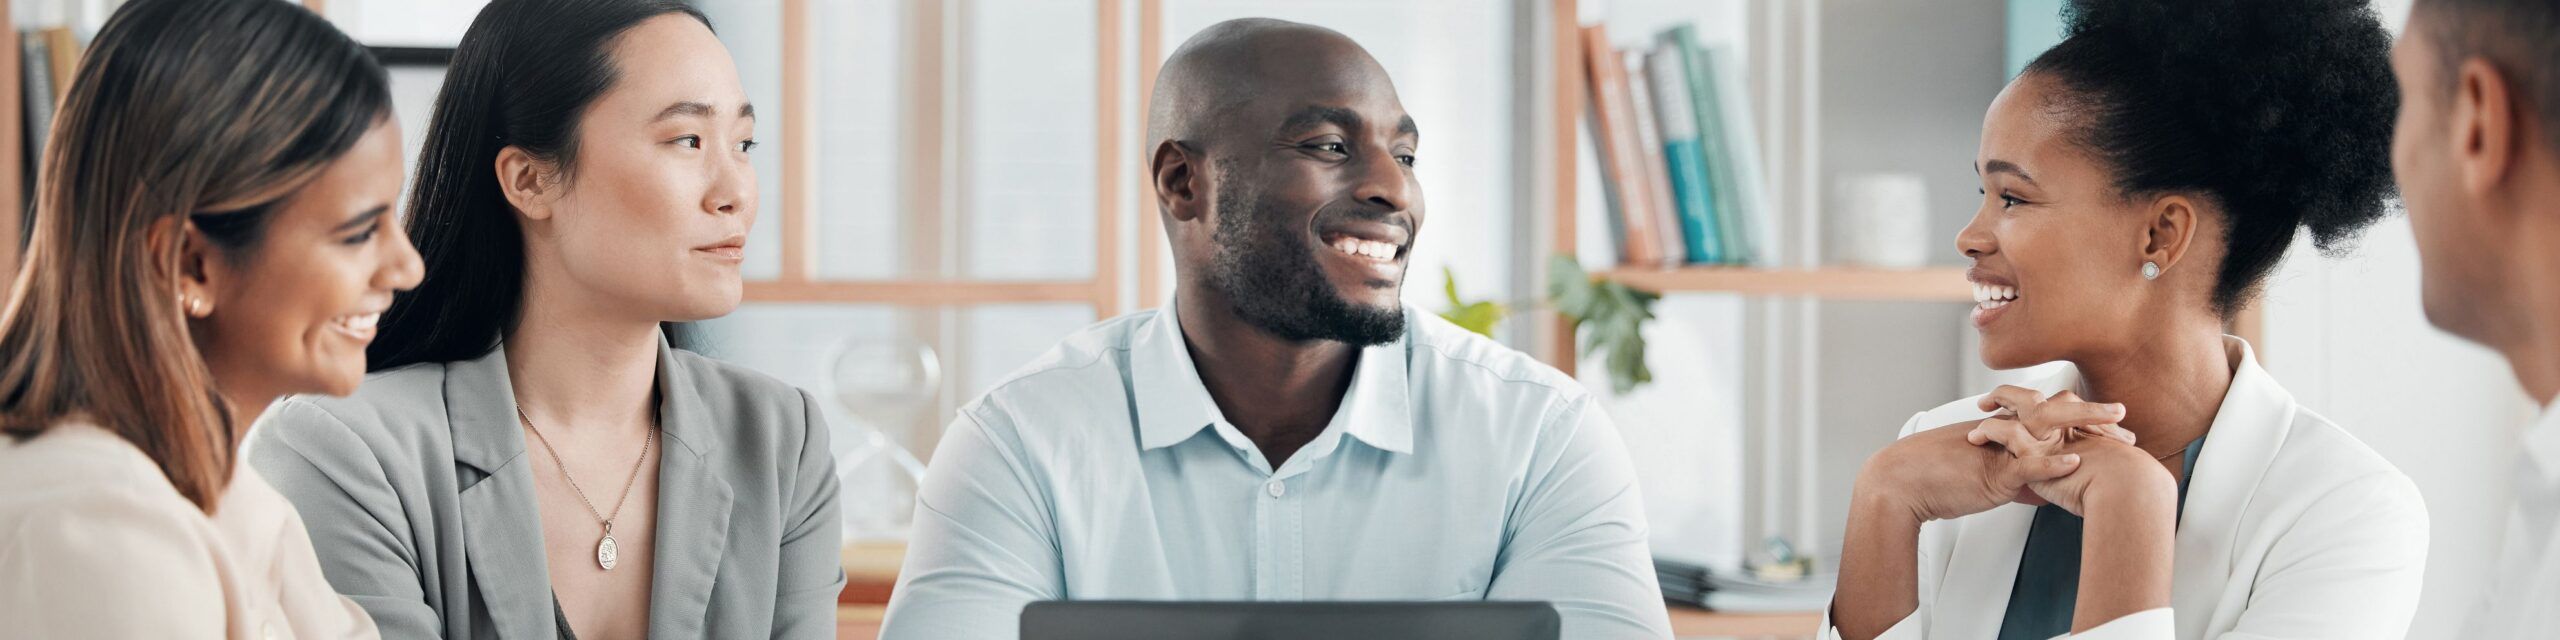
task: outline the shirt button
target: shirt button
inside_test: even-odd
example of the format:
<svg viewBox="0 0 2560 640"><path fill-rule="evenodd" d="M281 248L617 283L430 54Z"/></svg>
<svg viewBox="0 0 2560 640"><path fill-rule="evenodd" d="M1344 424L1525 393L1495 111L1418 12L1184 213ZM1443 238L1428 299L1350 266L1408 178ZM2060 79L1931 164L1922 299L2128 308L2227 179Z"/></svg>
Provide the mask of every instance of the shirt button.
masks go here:
<svg viewBox="0 0 2560 640"><path fill-rule="evenodd" d="M1284 482L1278 481L1274 481L1267 484L1266 488L1269 495L1274 498L1278 498L1283 497L1286 493L1286 487Z"/></svg>

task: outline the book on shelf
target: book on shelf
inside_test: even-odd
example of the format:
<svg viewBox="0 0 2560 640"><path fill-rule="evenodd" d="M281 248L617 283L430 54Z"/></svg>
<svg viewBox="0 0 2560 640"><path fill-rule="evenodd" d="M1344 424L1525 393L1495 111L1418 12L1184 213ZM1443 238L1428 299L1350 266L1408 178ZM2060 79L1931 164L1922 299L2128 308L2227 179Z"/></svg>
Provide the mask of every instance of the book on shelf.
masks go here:
<svg viewBox="0 0 2560 640"><path fill-rule="evenodd" d="M58 104L65 98L83 48L70 27L57 26L38 30L46 44L52 82L51 100Z"/></svg>
<svg viewBox="0 0 2560 640"><path fill-rule="evenodd" d="M1836 584L1836 574L1816 574L1790 580L1770 580L1716 571L1703 566L1657 557L1655 561L1657 579L1666 601L1715 611L1741 613L1779 613L1821 611L1827 608Z"/></svg>
<svg viewBox="0 0 2560 640"><path fill-rule="evenodd" d="M1725 262L1723 233L1714 211L1713 185L1709 178L1692 91L1688 90L1689 76L1686 53L1675 43L1657 43L1647 56L1646 65L1655 97L1655 105L1663 139L1662 152L1677 206L1686 243L1686 262L1694 264L1717 264Z"/></svg>
<svg viewBox="0 0 2560 640"><path fill-rule="evenodd" d="M1592 108L1588 109L1588 120L1603 168L1602 183L1608 205L1612 239L1620 259L1629 264L1652 264L1662 262L1646 171L1642 171L1644 151L1638 146L1629 80L1610 43L1604 26L1592 25L1581 28Z"/></svg>
<svg viewBox="0 0 2560 640"><path fill-rule="evenodd" d="M1721 75L1707 49L1699 42L1694 25L1682 24L1662 32L1658 38L1664 45L1681 54L1687 73L1687 85L1699 133L1701 154L1708 160L1703 164L1708 182L1714 223L1720 231L1721 254L1725 263L1750 263L1755 249L1747 240L1747 229L1739 196L1737 164L1729 140L1728 123L1723 117L1725 99L1720 95L1717 77Z"/></svg>
<svg viewBox="0 0 2560 640"><path fill-rule="evenodd" d="M19 32L22 113L24 133L19 171L25 193L32 195L36 187L37 169L48 139L56 101L52 97L55 93L49 41L39 29ZM22 199L30 212L35 198L27 197ZM32 219L31 215L20 219Z"/></svg>
<svg viewBox="0 0 2560 640"><path fill-rule="evenodd" d="M1629 101L1634 117L1638 143L1639 169L1644 173L1649 207L1653 216L1658 248L1653 262L1626 261L1631 265L1653 267L1675 267L1685 258L1685 239L1680 230L1677 210L1662 155L1654 150L1663 148L1659 120L1653 107L1654 93L1644 65L1645 52L1626 50L1616 52L1622 61L1629 84Z"/></svg>
<svg viewBox="0 0 2560 640"><path fill-rule="evenodd" d="M1750 95L1736 70L1726 66L1731 53L1702 43L1694 26L1685 24L1662 30L1636 48L1611 49L1603 25L1587 25L1580 33L1591 105L1588 122L1601 170L1612 246L1623 264L1640 267L1668 267L1682 264L1749 265L1764 263L1764 232L1771 228Z"/></svg>
<svg viewBox="0 0 2560 640"><path fill-rule="evenodd" d="M1766 181L1759 149L1756 118L1751 96L1738 69L1725 65L1733 59L1728 50L1712 47L1702 48L1709 68L1715 71L1711 76L1719 100L1725 156L1724 161L1733 171L1737 233L1747 248L1741 262L1763 266L1769 262L1765 249L1769 231L1775 225L1767 202Z"/></svg>

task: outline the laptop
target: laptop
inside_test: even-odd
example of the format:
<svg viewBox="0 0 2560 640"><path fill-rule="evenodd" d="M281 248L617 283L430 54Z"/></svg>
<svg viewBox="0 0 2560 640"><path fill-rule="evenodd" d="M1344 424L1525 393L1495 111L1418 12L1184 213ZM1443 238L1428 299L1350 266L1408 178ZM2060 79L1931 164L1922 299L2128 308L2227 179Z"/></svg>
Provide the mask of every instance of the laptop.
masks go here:
<svg viewBox="0 0 2560 640"><path fill-rule="evenodd" d="M1559 640L1561 620L1551 604L1544 602L1189 602L1167 601L1048 601L1029 604L1020 617L1021 640L1124 640L1137 637L1155 640L1290 640L1309 638L1334 640Z"/></svg>

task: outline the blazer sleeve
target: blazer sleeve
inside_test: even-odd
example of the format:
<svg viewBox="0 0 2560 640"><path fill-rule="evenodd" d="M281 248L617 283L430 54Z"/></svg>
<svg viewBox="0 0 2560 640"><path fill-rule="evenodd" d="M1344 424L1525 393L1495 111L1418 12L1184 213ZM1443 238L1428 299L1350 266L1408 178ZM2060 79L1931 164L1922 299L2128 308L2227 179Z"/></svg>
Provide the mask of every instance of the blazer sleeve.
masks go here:
<svg viewBox="0 0 2560 640"><path fill-rule="evenodd" d="M1008 640L1018 636L1017 616L1030 602L1065 598L1063 571L1050 509L1037 480L1027 471L1002 414L982 417L972 409L962 410L935 454L918 496L911 545L884 620L881 640Z"/></svg>
<svg viewBox="0 0 2560 640"><path fill-rule="evenodd" d="M225 637L228 620L223 583L215 567L211 540L188 522L190 514L172 513L167 502L153 500L126 487L111 487L56 499L48 508L26 514L15 531L0 532L0 620L6 620L4 636L36 638L128 638L217 639Z"/></svg>
<svg viewBox="0 0 2560 640"><path fill-rule="evenodd" d="M1525 493L1509 520L1498 572L1485 597L1489 600L1540 600L1552 602L1562 617L1563 638L1670 639L1671 627L1649 552L1649 534L1633 469L1614 425L1586 396L1556 409L1530 462Z"/></svg>
<svg viewBox="0 0 2560 640"><path fill-rule="evenodd" d="M331 586L369 613L385 638L435 638L445 633L439 613L430 604L421 582L409 519L379 458L351 426L323 408L299 399L288 399L275 405L260 421L248 461L299 512L323 572Z"/></svg>
<svg viewBox="0 0 2560 640"><path fill-rule="evenodd" d="M1944 581L1947 568L1948 549L1952 547L1951 522L1931 522L1922 524L1916 551L1916 607L1913 612L1889 627L1877 640L1920 640L1927 637L1926 630L1931 610L1936 604L1936 595ZM1913 415L1899 431L1897 439L1908 437L1920 431L1956 423L1933 424L1932 412L1921 412ZM1842 640L1841 636L1826 610L1820 627L1822 640ZM2113 623L2090 630L2097 633ZM2164 613L2167 609L2155 610Z"/></svg>
<svg viewBox="0 0 2560 640"><path fill-rule="evenodd" d="M2429 538L2429 517L2414 483L2397 471L2381 471L2341 484L2313 502L2269 549L2247 605L2231 630L2218 640L2311 639L2398 639L2406 634L2418 605Z"/></svg>
<svg viewBox="0 0 2560 640"><path fill-rule="evenodd" d="M830 431L816 403L804 390L797 393L801 408L805 433L797 457L789 514L782 540L772 637L825 639L836 637L837 597L847 584L841 565L842 533L840 487L830 443Z"/></svg>
<svg viewBox="0 0 2560 640"><path fill-rule="evenodd" d="M1928 606L1938 598L1938 580L1947 567L1930 546L1931 521L1920 524L1920 554L1911 568L1920 568L1920 582L1917 586L1917 607L1885 630L1883 635L1876 635L1876 640L1921 640L1928 635ZM1834 602L1823 610L1823 630L1820 634L1820 640L1843 640L1840 626L1830 624L1830 610L1842 605ZM1911 419L1902 423L1902 432L1894 436L1894 441L1912 437L1912 433L1920 433L1920 417L1928 417L1928 412L1915 412Z"/></svg>

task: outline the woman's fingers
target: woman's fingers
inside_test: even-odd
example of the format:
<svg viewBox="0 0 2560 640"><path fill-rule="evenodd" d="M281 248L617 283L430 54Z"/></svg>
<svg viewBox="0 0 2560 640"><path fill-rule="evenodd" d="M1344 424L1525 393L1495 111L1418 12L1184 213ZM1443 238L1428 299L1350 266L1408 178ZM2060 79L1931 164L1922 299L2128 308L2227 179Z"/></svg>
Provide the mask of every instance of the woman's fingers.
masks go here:
<svg viewBox="0 0 2560 640"><path fill-rule="evenodd" d="M1978 445L1996 444L2006 449L2013 456L2021 457L2047 455L2063 441L2057 432L2048 432L2040 435L2014 419L1995 417L1982 420L1968 436L1968 441Z"/></svg>
<svg viewBox="0 0 2560 640"><path fill-rule="evenodd" d="M1983 397L1978 403L1978 409L1984 411L1994 411L2004 408L2013 413L2023 414L2029 409L2046 400L2044 395L2032 389L2011 385L2001 385Z"/></svg>
<svg viewBox="0 0 2560 640"><path fill-rule="evenodd" d="M2006 488L2023 488L2032 483L2047 481L2068 475L2077 469L2081 460L2079 454L2062 454L2064 455L2030 456L2017 458L2002 466L1997 479Z"/></svg>
<svg viewBox="0 0 2560 640"><path fill-rule="evenodd" d="M1980 420L1967 434L1968 443L1979 446L1984 445L2005 445L2007 440L2015 438L2016 422L2005 417L1996 416Z"/></svg>
<svg viewBox="0 0 2560 640"><path fill-rule="evenodd" d="M2119 423L2124 417L2124 408L2121 404L2063 401L2056 399L2036 406L2032 412L2019 412L2032 424L2040 429L2088 426Z"/></svg>

